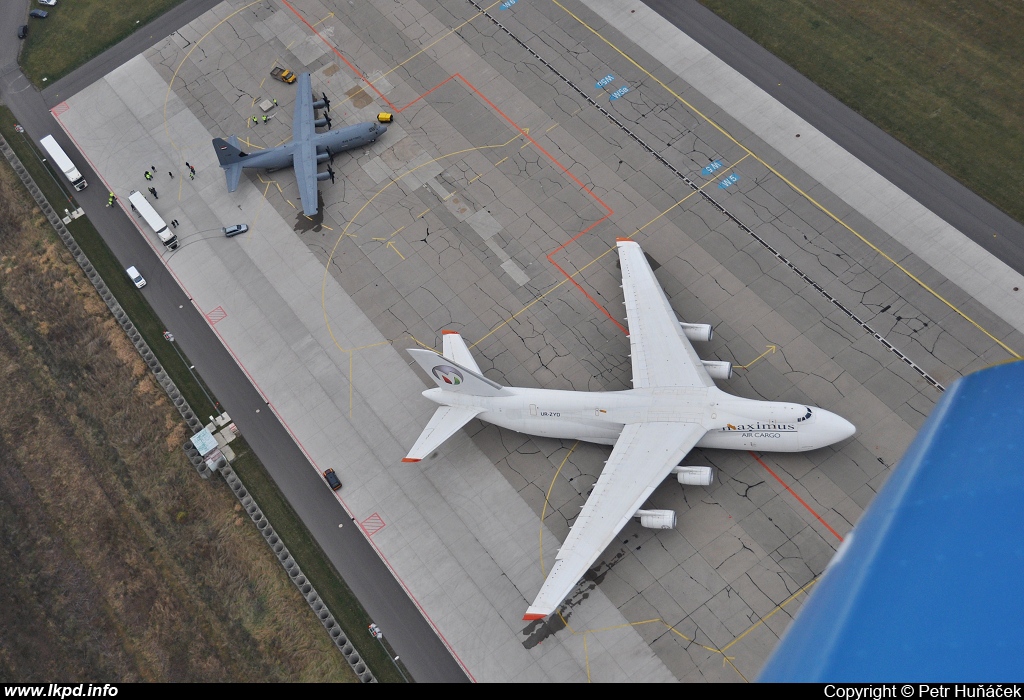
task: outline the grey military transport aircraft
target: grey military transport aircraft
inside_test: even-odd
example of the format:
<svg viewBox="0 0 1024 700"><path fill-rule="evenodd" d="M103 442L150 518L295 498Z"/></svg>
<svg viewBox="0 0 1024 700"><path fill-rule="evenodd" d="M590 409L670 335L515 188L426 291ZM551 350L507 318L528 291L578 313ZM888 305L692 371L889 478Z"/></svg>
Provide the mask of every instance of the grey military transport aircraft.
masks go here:
<svg viewBox="0 0 1024 700"><path fill-rule="evenodd" d="M212 140L220 165L225 170L228 192L235 192L238 186L242 168L258 168L270 171L288 167L294 167L304 214L311 217L318 212L317 182L329 179L334 182L334 172L329 162L327 172L317 173L318 164L332 160L335 154L371 143L387 131L386 122L391 122L390 113L379 113L377 122L365 122L317 134L315 127L332 126L329 114L330 102L325 93L321 100L314 101L311 89L310 73L299 74L293 124L293 138L291 142L255 153L246 153L241 150L236 136L232 135L227 140L216 138ZM316 118L315 109L325 109L324 117Z"/></svg>

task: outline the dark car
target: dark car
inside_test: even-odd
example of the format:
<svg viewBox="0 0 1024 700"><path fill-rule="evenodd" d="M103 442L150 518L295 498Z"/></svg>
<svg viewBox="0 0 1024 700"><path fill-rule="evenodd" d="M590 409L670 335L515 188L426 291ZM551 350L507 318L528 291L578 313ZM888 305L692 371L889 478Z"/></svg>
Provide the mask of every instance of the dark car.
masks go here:
<svg viewBox="0 0 1024 700"><path fill-rule="evenodd" d="M332 490L336 491L342 488L342 483L333 469L327 469L323 474L324 478L332 489Z"/></svg>
<svg viewBox="0 0 1024 700"><path fill-rule="evenodd" d="M27 37L29 27L26 23L25 25L20 25L18 29L18 38L23 39Z"/></svg>
<svg viewBox="0 0 1024 700"><path fill-rule="evenodd" d="M36 18L45 19L49 14L45 11L37 9L34 9L29 12L29 16Z"/></svg>
<svg viewBox="0 0 1024 700"><path fill-rule="evenodd" d="M226 237L231 237L245 233L250 229L246 224L239 224L231 226L222 228L222 230Z"/></svg>

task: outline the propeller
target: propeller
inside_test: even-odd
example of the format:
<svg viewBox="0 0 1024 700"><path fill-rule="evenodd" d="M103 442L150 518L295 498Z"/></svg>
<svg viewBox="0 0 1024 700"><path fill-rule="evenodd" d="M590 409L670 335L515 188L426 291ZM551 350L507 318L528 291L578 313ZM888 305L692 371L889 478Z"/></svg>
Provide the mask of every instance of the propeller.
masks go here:
<svg viewBox="0 0 1024 700"><path fill-rule="evenodd" d="M332 150L328 147L325 148L325 149L329 157L329 163L333 163L334 154Z"/></svg>
<svg viewBox="0 0 1024 700"><path fill-rule="evenodd" d="M330 101L325 92L323 92L322 97L324 105L325 110L328 111L330 110Z"/></svg>
<svg viewBox="0 0 1024 700"><path fill-rule="evenodd" d="M332 122L330 118L329 114L324 114L324 118L326 121L326 126L329 131L331 128Z"/></svg>
<svg viewBox="0 0 1024 700"><path fill-rule="evenodd" d="M335 182L335 173L333 169L329 163L328 166L327 171L330 177L332 184Z"/></svg>

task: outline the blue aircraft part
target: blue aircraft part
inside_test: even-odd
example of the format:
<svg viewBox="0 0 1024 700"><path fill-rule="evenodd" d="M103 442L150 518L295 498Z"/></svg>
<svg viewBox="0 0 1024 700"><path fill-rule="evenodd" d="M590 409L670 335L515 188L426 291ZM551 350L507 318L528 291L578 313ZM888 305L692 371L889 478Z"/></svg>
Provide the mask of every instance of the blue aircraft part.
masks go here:
<svg viewBox="0 0 1024 700"><path fill-rule="evenodd" d="M1019 682L1024 674L1024 411L1024 362L1018 361L982 370L958 380L943 395L902 459L835 556L762 671L759 682Z"/></svg>

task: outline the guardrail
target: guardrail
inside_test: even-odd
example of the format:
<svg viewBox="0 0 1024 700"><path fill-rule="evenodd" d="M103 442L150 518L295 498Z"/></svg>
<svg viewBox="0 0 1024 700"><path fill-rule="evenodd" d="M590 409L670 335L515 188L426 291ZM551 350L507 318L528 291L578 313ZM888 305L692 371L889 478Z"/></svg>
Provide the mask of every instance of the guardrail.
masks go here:
<svg viewBox="0 0 1024 700"><path fill-rule="evenodd" d="M0 149L59 236L82 269L172 402L194 434L203 429L204 425L191 408L137 329L65 226L61 218L52 207L6 140L0 134ZM373 683L377 681L290 554L257 504L225 459L225 464L218 469L274 553L296 587L312 609L333 641L362 682ZM210 471L190 440L183 447L190 461L203 478L209 478Z"/></svg>

